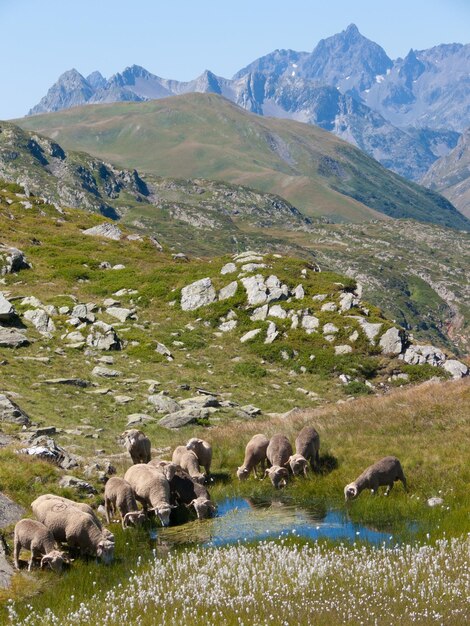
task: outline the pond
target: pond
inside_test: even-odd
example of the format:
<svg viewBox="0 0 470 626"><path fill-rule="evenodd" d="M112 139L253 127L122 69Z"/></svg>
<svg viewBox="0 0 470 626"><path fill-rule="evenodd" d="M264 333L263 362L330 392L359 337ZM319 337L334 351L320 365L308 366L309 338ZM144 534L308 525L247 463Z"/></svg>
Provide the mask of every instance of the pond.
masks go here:
<svg viewBox="0 0 470 626"><path fill-rule="evenodd" d="M336 541L363 541L376 545L397 543L397 538L390 533L378 530L349 520L345 512L337 510L328 510L321 506L306 507L277 500L256 502L250 499L238 498L227 498L218 503L217 516L209 520L191 522L180 526L166 528L152 531L151 537L160 541L177 544L194 542L209 546L220 546L240 541L249 542L278 538L289 535L312 540L325 539Z"/></svg>

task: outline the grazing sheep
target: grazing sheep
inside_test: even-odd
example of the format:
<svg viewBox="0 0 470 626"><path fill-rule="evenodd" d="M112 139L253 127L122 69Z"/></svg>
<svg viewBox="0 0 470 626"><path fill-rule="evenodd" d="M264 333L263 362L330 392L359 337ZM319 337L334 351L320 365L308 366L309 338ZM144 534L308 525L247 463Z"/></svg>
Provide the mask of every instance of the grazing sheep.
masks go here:
<svg viewBox="0 0 470 626"><path fill-rule="evenodd" d="M308 462L306 458L300 454L297 453L289 457L288 463L293 475L297 476L301 474L307 475L307 470Z"/></svg>
<svg viewBox="0 0 470 626"><path fill-rule="evenodd" d="M308 461L309 459L312 470L318 471L319 467L319 460L320 438L318 433L314 427L307 425L299 433L295 441L296 453L303 456Z"/></svg>
<svg viewBox="0 0 470 626"><path fill-rule="evenodd" d="M52 533L45 525L38 521L30 519L22 519L15 524L14 535L14 566L19 570L19 555L22 548L30 551L31 555L28 565L28 571L31 571L33 561L42 557L40 566L49 565L53 571L60 573L64 563L70 563L64 552L60 551Z"/></svg>
<svg viewBox="0 0 470 626"><path fill-rule="evenodd" d="M134 464L147 463L151 460L151 443L149 439L142 431L135 429L131 429L123 432L120 436L123 441L123 445L129 453Z"/></svg>
<svg viewBox="0 0 470 626"><path fill-rule="evenodd" d="M205 476L200 471L198 458L192 450L188 450L185 446L178 446L174 451L172 457L172 462L178 465L190 475L192 479L201 484L204 484L205 480Z"/></svg>
<svg viewBox="0 0 470 626"><path fill-rule="evenodd" d="M287 469L278 465L274 465L269 468L265 470L265 476L268 475L274 487L277 489L284 488L287 484L287 480L289 475Z"/></svg>
<svg viewBox="0 0 470 626"><path fill-rule="evenodd" d="M198 458L199 464L205 468L205 473L207 477L210 473L210 469L212 460L212 448L211 444L204 440L197 438L191 438L186 444L186 449L194 452Z"/></svg>
<svg viewBox="0 0 470 626"><path fill-rule="evenodd" d="M155 458L148 462L148 465L154 467L163 473L167 480L171 481L178 467L178 465L170 461L160 460L162 459Z"/></svg>
<svg viewBox="0 0 470 626"><path fill-rule="evenodd" d="M115 515L118 509L121 516L123 530L131 524L136 524L142 522L145 518L145 514L138 510L137 502L131 485L123 479L118 477L112 477L106 482L104 493L106 517L108 524L111 522L111 517Z"/></svg>
<svg viewBox="0 0 470 626"><path fill-rule="evenodd" d="M134 491L137 500L141 502L145 511L154 511L159 518L163 526L168 526L171 510L173 507L170 503L170 486L168 481L161 471L150 465L144 464L136 464L129 468L125 474L124 478L131 486Z"/></svg>
<svg viewBox="0 0 470 626"><path fill-rule="evenodd" d="M189 475L189 474L180 468L178 468L170 482L171 498L172 503L185 505L190 508L192 505L196 512L198 519L204 519L209 517L216 509L215 505L211 502L209 493L205 487L199 483L195 482Z"/></svg>
<svg viewBox="0 0 470 626"><path fill-rule="evenodd" d="M237 477L241 480L248 478L250 471L253 471L255 478L257 477L256 470L257 465L261 463L261 468L264 473L266 457L266 451L269 444L269 439L263 434L256 434L251 438L246 447L243 465L237 468Z"/></svg>
<svg viewBox="0 0 470 626"><path fill-rule="evenodd" d="M394 482L400 480L406 491L407 485L403 470L399 460L393 456L388 456L381 459L374 464L370 466L353 482L347 485L344 489L345 501L356 498L364 489L370 489L374 495L380 486L388 486L385 495L388 495L393 486Z"/></svg>
<svg viewBox="0 0 470 626"><path fill-rule="evenodd" d="M287 437L281 434L274 434L271 438L266 451L266 455L268 460L272 466L279 466L283 467L288 466L289 458L293 453L292 447Z"/></svg>
<svg viewBox="0 0 470 626"><path fill-rule="evenodd" d="M108 535L98 528L95 521L91 515L60 499L46 499L38 502L39 498L31 503L33 512L38 520L44 524L52 533L57 542L65 542L71 547L79 548L81 554L100 557L104 563L110 563L114 557L114 542L109 540Z"/></svg>

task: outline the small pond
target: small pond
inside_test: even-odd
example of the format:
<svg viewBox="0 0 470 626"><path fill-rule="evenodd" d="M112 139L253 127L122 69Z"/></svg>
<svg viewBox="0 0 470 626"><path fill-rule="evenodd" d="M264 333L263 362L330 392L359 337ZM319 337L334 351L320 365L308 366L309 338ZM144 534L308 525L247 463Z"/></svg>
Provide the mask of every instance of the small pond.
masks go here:
<svg viewBox="0 0 470 626"><path fill-rule="evenodd" d="M286 503L281 500L273 500L269 502L256 502L243 498L228 498L218 503L217 517L209 520L191 522L181 526L171 527L152 532L152 538L171 543L197 543L209 546L219 546L242 541L257 541L290 535L313 540L326 539L337 541L364 541L376 545L396 543L397 539L392 534L349 521L345 512L334 510L327 510L322 507L309 507Z"/></svg>

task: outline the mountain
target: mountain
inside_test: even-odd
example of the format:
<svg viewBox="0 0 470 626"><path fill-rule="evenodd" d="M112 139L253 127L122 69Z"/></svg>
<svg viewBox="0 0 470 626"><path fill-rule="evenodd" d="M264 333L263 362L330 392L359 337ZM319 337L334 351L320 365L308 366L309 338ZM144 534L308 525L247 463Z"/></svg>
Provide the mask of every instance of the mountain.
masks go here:
<svg viewBox="0 0 470 626"><path fill-rule="evenodd" d="M55 138L64 148L88 152L126 168L135 168L141 172L163 176L225 180L282 196L311 218L325 216L335 221L362 221L387 216L395 218L408 217L464 229L468 228L469 222L443 198L395 175L359 150L314 126L291 121L254 116L217 94L189 94L182 96L145 102L90 106L18 120L22 127Z"/></svg>
<svg viewBox="0 0 470 626"><path fill-rule="evenodd" d="M466 216L470 218L470 128L468 128L461 137L456 147L448 154L436 162L422 179L423 185L442 194L447 198Z"/></svg>
<svg viewBox="0 0 470 626"><path fill-rule="evenodd" d="M311 53L288 50L277 50L256 60L236 73L231 80L217 76L208 70L192 81L183 82L161 78L136 65L130 67L106 80L97 71L85 79L73 70L62 75L39 104L31 109L30 114L38 114L86 104L122 101L143 101L194 92L216 93L257 114L293 119L317 125L334 133L365 151L388 168L412 180L418 181L434 162L455 147L460 132L470 125L470 45L455 44L443 45L421 51L412 51L403 59L391 60L382 48L362 35L352 23L342 32L320 41Z"/></svg>

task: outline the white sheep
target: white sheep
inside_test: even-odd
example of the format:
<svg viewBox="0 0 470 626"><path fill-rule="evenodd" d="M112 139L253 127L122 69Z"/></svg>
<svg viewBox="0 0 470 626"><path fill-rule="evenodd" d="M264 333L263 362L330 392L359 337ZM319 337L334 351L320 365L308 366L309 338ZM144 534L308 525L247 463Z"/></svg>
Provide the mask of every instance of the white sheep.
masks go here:
<svg viewBox="0 0 470 626"><path fill-rule="evenodd" d="M78 548L82 555L99 556L105 564L112 561L114 557L114 542L108 539L108 535L98 528L95 521L91 515L60 499L51 498L40 501L34 500L31 505L34 515L41 522L51 531L57 542L65 542L71 547Z"/></svg>
<svg viewBox="0 0 470 626"><path fill-rule="evenodd" d="M70 562L64 552L60 551L52 533L45 525L38 521L30 519L22 519L15 524L14 535L14 566L19 570L19 555L21 549L30 550L31 554L28 564L28 571L31 571L33 561L41 558L40 565L41 568L46 565L50 566L52 570L59 573L62 569L63 565Z"/></svg>
<svg viewBox="0 0 470 626"><path fill-rule="evenodd" d="M106 517L108 523L110 523L112 518L118 510L121 516L123 530L131 524L141 523L145 518L145 514L138 510L137 503L134 492L130 484L122 478L116 477L112 477L106 482L104 493Z"/></svg>
<svg viewBox="0 0 470 626"><path fill-rule="evenodd" d="M164 474L168 481L171 481L178 467L179 466L171 461L162 460L157 458L155 458L148 462L148 465L153 466Z"/></svg>
<svg viewBox="0 0 470 626"><path fill-rule="evenodd" d="M314 427L306 425L299 433L295 441L296 454L302 455L305 459L309 460L312 470L317 471L319 468L319 460L320 438L318 433ZM306 472L306 465L305 467L305 474Z"/></svg>
<svg viewBox="0 0 470 626"><path fill-rule="evenodd" d="M285 467L281 467L278 465L274 465L265 470L265 476L269 476L272 483L275 488L278 489L285 487L287 485L288 475L289 477L288 471Z"/></svg>
<svg viewBox="0 0 470 626"><path fill-rule="evenodd" d="M269 444L269 439L263 434L256 434L251 438L246 447L243 465L237 468L237 477L241 480L248 478L250 471L253 471L255 478L257 477L256 468L259 463L264 474L266 458L266 451Z"/></svg>
<svg viewBox="0 0 470 626"><path fill-rule="evenodd" d="M191 438L186 444L186 449L193 451L196 455L198 459L200 465L204 467L206 476L210 475L210 470L212 459L212 447L210 443L204 440L197 438Z"/></svg>
<svg viewBox="0 0 470 626"><path fill-rule="evenodd" d="M188 506L190 507L193 506L196 512L197 518L200 520L209 518L216 511L216 507L211 500L203 496L201 496L192 500Z"/></svg>
<svg viewBox="0 0 470 626"><path fill-rule="evenodd" d="M137 429L131 429L123 432L120 436L126 449L129 453L134 464L143 463L148 463L151 459L151 443L148 437L141 431Z"/></svg>
<svg viewBox="0 0 470 626"><path fill-rule="evenodd" d="M190 475L192 479L201 484L204 484L205 480L205 476L200 471L198 458L192 450L188 450L185 446L178 446L174 451L172 457L172 462L178 465Z"/></svg>
<svg viewBox="0 0 470 626"><path fill-rule="evenodd" d="M268 460L272 466L278 465L276 466L284 467L288 465L289 458L293 453L292 447L287 437L281 434L274 434L271 438L266 451L266 455Z"/></svg>
<svg viewBox="0 0 470 626"><path fill-rule="evenodd" d="M288 463L293 475L297 476L301 474L307 475L307 471L308 461L303 455L297 453L290 456L288 460Z"/></svg>
<svg viewBox="0 0 470 626"><path fill-rule="evenodd" d="M353 482L347 485L344 489L345 500L347 501L355 498L365 489L370 489L374 495L380 486L388 486L384 495L388 495L393 486L394 482L400 480L406 491L407 485L403 470L399 460L393 456L388 456L381 459L374 464L370 466Z"/></svg>
<svg viewBox="0 0 470 626"><path fill-rule="evenodd" d="M124 478L131 486L134 491L137 500L143 504L144 511L154 511L159 518L163 526L168 526L170 521L170 516L171 510L175 507L170 504L170 486L168 481L161 471L147 464L136 464L129 468L125 474Z"/></svg>

